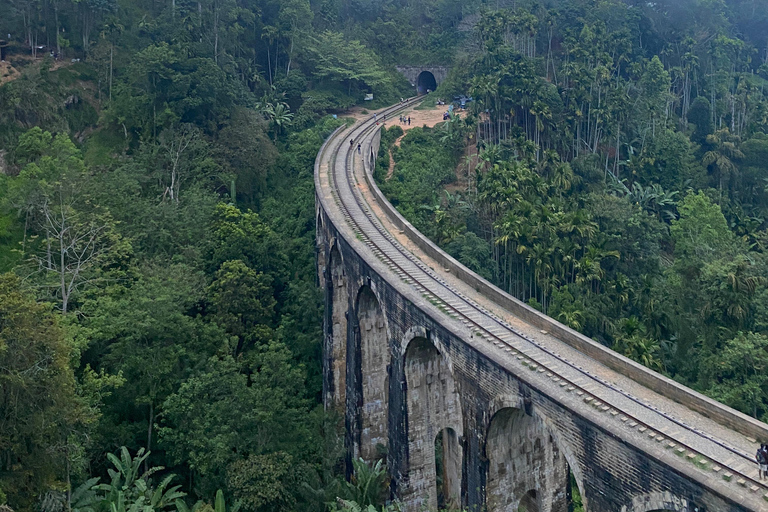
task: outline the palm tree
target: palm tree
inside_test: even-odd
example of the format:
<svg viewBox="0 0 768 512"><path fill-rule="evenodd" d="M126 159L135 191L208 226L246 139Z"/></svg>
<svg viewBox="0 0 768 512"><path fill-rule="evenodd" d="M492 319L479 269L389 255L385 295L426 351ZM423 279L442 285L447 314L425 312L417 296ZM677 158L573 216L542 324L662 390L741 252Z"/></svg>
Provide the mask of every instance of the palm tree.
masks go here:
<svg viewBox="0 0 768 512"><path fill-rule="evenodd" d="M291 113L287 103L279 102L274 104L269 103L265 105L263 111L266 116L275 127L275 140L282 132L283 127L291 124L293 117L293 113Z"/></svg>
<svg viewBox="0 0 768 512"><path fill-rule="evenodd" d="M707 136L707 142L712 148L703 155L702 162L704 165L713 169L718 176L719 188L722 194L723 184L726 179L729 181L738 173L738 168L733 161L743 158L744 154L738 149L736 144L740 141L739 137L731 134L728 128L724 128L712 134Z"/></svg>
<svg viewBox="0 0 768 512"><path fill-rule="evenodd" d="M571 328L578 331L584 326L584 313L579 310L570 310L568 311L563 311L558 314L556 318L559 321L565 324Z"/></svg>

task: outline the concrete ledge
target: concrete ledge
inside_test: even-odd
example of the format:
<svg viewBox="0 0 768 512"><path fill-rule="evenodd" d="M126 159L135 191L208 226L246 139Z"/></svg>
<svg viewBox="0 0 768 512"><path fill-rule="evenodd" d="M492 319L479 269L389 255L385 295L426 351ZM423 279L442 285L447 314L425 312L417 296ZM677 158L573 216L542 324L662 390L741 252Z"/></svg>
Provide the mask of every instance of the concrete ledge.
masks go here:
<svg viewBox="0 0 768 512"><path fill-rule="evenodd" d="M427 255L478 292L526 322L549 333L597 361L666 397L671 399L731 429L759 440L768 440L768 425L720 403L649 369L617 353L530 307L492 284L457 261L412 226L385 197L373 179L373 164L365 166L365 179L380 205L396 226L400 229ZM380 129L372 140L372 145L378 149L381 133Z"/></svg>

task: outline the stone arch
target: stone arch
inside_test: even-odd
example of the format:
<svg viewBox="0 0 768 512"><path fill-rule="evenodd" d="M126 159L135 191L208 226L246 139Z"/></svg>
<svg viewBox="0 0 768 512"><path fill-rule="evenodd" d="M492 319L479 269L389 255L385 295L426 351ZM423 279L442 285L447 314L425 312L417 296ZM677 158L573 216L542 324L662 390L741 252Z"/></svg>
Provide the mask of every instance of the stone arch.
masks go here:
<svg viewBox="0 0 768 512"><path fill-rule="evenodd" d="M621 512L654 512L659 511L682 512L695 512L696 508L690 508L688 500L677 496L667 491L662 492L655 492L637 496L632 499L631 503L622 507Z"/></svg>
<svg viewBox="0 0 768 512"><path fill-rule="evenodd" d="M565 458L569 468L572 473L578 489L580 493L585 510L588 510L588 500L585 494L585 489L584 484L585 480L579 460L570 444L563 437L557 429L553 426L553 422L544 414L540 410L536 410L535 414L537 418L541 420L547 429L548 432ZM507 407L519 409L523 409L525 405L522 395L511 396L506 395L494 398L491 402L489 409L489 418L493 419L494 415L502 409Z"/></svg>
<svg viewBox="0 0 768 512"><path fill-rule="evenodd" d="M332 404L336 407L343 410L345 406L346 392L347 331L347 321L349 302L348 282L342 256L337 243L333 243L329 258L329 277L327 281L329 289L330 311L330 328L327 334L329 338L328 349L329 366L331 371L331 384L329 392Z"/></svg>
<svg viewBox="0 0 768 512"><path fill-rule="evenodd" d="M530 492L534 491L536 512L559 512L568 510L568 491L569 479L568 464L564 455L542 419L533 414L527 413L525 408L503 407L493 414L488 426L485 444L485 457L488 462L488 469L486 481L486 509L491 512L516 512L526 496L532 508Z"/></svg>
<svg viewBox="0 0 768 512"><path fill-rule="evenodd" d="M463 423L461 406L454 377L448 359L439 351L426 332L426 337L414 337L407 345L404 357L406 412L408 479L407 489L403 497L410 511L425 507L430 510L436 510L438 504L436 479L435 440L441 431L451 429L455 439L458 462L452 463L452 467L463 467L463 451L461 447L463 435ZM460 502L460 496L456 496L456 486L453 482L453 499Z"/></svg>
<svg viewBox="0 0 768 512"><path fill-rule="evenodd" d="M434 74L430 70L425 70L418 74L416 85L418 94L425 94L429 91L434 91L437 87L437 81Z"/></svg>
<svg viewBox="0 0 768 512"><path fill-rule="evenodd" d="M359 391L362 403L359 409L360 439L360 456L367 461L373 461L380 457L388 443L388 395L389 385L388 368L390 364L389 338L386 318L376 293L370 286L363 285L358 292L355 309L358 322L357 326L359 349L359 374L361 387Z"/></svg>
<svg viewBox="0 0 768 512"><path fill-rule="evenodd" d="M566 441L557 429L553 427L553 424L549 418L538 410L536 414L542 421L546 427L550 435L565 458L569 468L574 478L582 500L584 510L589 510L588 505L588 498L585 494L585 489L584 485L585 479L583 473L582 468L579 464L579 460L576 456L571 445Z"/></svg>

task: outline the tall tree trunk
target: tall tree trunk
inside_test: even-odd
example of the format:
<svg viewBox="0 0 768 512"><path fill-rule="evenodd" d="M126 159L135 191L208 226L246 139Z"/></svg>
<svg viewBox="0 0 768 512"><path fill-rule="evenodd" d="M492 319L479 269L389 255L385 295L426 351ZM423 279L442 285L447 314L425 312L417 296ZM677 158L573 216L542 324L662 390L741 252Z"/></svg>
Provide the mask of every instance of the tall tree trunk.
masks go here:
<svg viewBox="0 0 768 512"><path fill-rule="evenodd" d="M58 1L54 3L54 15L56 34L56 42L57 54L60 58L61 54L61 49L59 33L60 33L60 28L58 12Z"/></svg>
<svg viewBox="0 0 768 512"><path fill-rule="evenodd" d="M147 432L147 445L146 450L148 453L151 449L152 436L154 417L154 404L151 398L150 400L149 405L148 427ZM145 460L145 472L149 470L148 461L149 460Z"/></svg>

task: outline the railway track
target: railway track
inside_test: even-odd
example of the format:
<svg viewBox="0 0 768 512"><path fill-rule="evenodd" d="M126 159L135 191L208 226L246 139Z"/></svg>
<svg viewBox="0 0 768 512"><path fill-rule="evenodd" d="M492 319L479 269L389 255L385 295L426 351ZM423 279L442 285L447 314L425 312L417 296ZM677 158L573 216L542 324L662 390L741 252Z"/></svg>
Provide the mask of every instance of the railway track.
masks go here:
<svg viewBox="0 0 768 512"><path fill-rule="evenodd" d="M758 503L761 497L768 500L768 486L758 480L753 456L744 449L699 429L604 379L516 328L459 290L403 246L377 217L361 191L362 186L375 186L361 168L371 149L371 140L380 127L372 118L347 129L338 129L324 144L318 156L316 173L321 166L327 166L327 183L336 206L358 240L401 281L415 290L445 315L462 324L472 336L483 340L514 359L521 368L521 377L535 386L559 390L560 395L589 405L598 413L612 418L629 435L636 436L639 442L656 444L690 463L693 471L701 471L715 476L722 485L735 486L736 490L753 496ZM378 113L391 118L418 100L412 99ZM363 147L360 155L356 149L359 142ZM351 137L355 145L347 144ZM762 501L766 510L768 501Z"/></svg>

